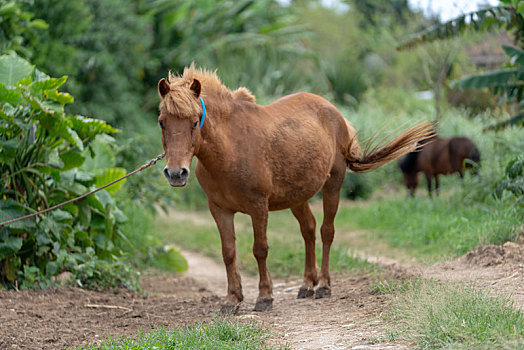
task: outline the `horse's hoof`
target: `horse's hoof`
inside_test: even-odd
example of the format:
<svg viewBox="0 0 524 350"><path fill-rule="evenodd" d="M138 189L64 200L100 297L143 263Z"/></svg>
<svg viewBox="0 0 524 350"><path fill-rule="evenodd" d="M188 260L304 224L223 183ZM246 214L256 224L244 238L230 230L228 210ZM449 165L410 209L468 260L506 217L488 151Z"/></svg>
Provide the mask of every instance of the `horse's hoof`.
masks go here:
<svg viewBox="0 0 524 350"><path fill-rule="evenodd" d="M302 299L306 298L313 297L314 293L314 289L311 287L307 287L303 286L301 287L300 288L297 297L297 299Z"/></svg>
<svg viewBox="0 0 524 350"><path fill-rule="evenodd" d="M221 315L236 315L239 309L240 303L236 303L238 304L223 304L220 311Z"/></svg>
<svg viewBox="0 0 524 350"><path fill-rule="evenodd" d="M318 287L315 292L315 299L326 298L331 296L331 288L328 286L321 286L323 287Z"/></svg>
<svg viewBox="0 0 524 350"><path fill-rule="evenodd" d="M262 311L266 311L270 310L272 306L273 298L269 297L270 298L258 298L255 305L254 310L255 311L259 312Z"/></svg>

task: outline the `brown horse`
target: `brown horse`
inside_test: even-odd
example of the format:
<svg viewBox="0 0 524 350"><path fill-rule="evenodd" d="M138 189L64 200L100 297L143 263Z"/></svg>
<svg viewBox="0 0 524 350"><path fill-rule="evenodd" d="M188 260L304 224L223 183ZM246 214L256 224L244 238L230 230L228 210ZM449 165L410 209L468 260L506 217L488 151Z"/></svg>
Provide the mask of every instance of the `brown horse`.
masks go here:
<svg viewBox="0 0 524 350"><path fill-rule="evenodd" d="M221 309L223 313L236 312L243 297L237 262L233 214L241 212L251 216L254 233L253 253L258 263L259 275L259 295L254 309L261 312L272 307L272 282L266 264L268 249L266 232L269 212L289 208L298 221L305 244L305 264L304 281L298 293L298 298L312 297L321 298L330 296L329 252L334 236L334 218L339 204L339 193L347 167L358 172L374 169L413 150L416 144L432 134L432 123L424 123L414 126L389 142L362 153L354 129L333 105L321 97L310 93L297 93L283 97L266 106L257 105L251 93L245 87L232 91L225 87L214 73L197 69L193 65L185 68L182 76L169 75L169 82L162 78L157 86L161 99L159 121L167 163L164 174L171 186L184 186L187 182L192 157L197 156L196 176L208 199L208 205L221 237L223 258L226 268L228 285L226 302ZM315 251L315 220L307 201L320 190L323 194L324 220L320 231L323 245L321 271L317 274Z"/></svg>
<svg viewBox="0 0 524 350"><path fill-rule="evenodd" d="M399 166L403 174L406 186L412 197L418 184L418 172L424 172L427 182L428 193L430 197L432 193L432 177L435 177L435 187L437 195L439 190L439 182L438 175L441 174L445 175L457 172L462 179L464 168L473 168L473 163L464 160L469 160L476 163L480 163L480 154L474 142L470 139L466 137L461 137L443 138L436 136L434 138L426 140L420 144L420 151L412 152L399 160Z"/></svg>

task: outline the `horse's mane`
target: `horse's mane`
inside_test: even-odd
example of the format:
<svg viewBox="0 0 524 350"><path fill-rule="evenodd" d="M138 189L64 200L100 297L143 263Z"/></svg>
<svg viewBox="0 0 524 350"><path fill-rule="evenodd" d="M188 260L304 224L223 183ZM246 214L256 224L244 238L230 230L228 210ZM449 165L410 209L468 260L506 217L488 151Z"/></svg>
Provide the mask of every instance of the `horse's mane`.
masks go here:
<svg viewBox="0 0 524 350"><path fill-rule="evenodd" d="M160 104L160 108L167 108L168 111L179 116L188 116L200 113L200 103L195 100L193 93L190 88L196 78L200 83L201 89L200 95L204 100L208 97L217 97L220 99L231 99L255 102L255 98L247 88L241 87L233 92L223 84L218 77L215 71L209 71L205 69L195 67L193 62L189 67L185 67L182 75L176 74L169 72L168 83L170 87L170 91L165 96Z"/></svg>

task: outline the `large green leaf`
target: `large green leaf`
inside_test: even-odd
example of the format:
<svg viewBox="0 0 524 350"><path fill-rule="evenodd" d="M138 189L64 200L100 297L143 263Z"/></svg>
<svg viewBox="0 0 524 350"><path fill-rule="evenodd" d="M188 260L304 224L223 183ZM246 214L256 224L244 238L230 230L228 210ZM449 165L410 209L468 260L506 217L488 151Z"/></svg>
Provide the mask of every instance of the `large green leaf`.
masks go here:
<svg viewBox="0 0 524 350"><path fill-rule="evenodd" d="M53 148L47 155L47 165L52 168L59 169L63 168L64 164L59 155L58 150L59 149Z"/></svg>
<svg viewBox="0 0 524 350"><path fill-rule="evenodd" d="M54 90L46 90L45 93L48 98L52 99L57 102L61 105L70 104L74 102L74 98L68 93L61 93Z"/></svg>
<svg viewBox="0 0 524 350"><path fill-rule="evenodd" d="M2 55L0 58L0 83L10 87L22 79L27 77L30 75L34 68L30 63L23 59L15 55Z"/></svg>
<svg viewBox="0 0 524 350"><path fill-rule="evenodd" d="M505 26L512 22L515 18L516 12L509 6L502 5L502 6L493 7L464 14L446 22L437 24L427 29L413 35L396 47L398 50L409 49L421 44L438 40L447 39L462 35L467 30L484 31Z"/></svg>
<svg viewBox="0 0 524 350"><path fill-rule="evenodd" d="M88 171L93 171L98 169L102 169L114 167L116 161L115 157L115 153L111 144L114 142L114 139L107 135L98 135L92 143L91 142L90 149L94 152L94 157L87 149L84 153L86 160L82 166L82 169Z"/></svg>
<svg viewBox="0 0 524 350"><path fill-rule="evenodd" d="M33 93L39 93L44 91L49 90L53 91L57 89L65 83L67 79L67 76L64 76L60 78L48 78L44 80L33 81L29 87L30 91Z"/></svg>
<svg viewBox="0 0 524 350"><path fill-rule="evenodd" d="M518 114L498 123L489 126L484 129L486 130L498 130L511 125L519 125L524 126L524 113L518 113Z"/></svg>
<svg viewBox="0 0 524 350"><path fill-rule="evenodd" d="M96 187L100 187L105 185L117 179L126 175L127 171L123 168L117 168L113 168L99 169L95 171L95 183ZM118 182L106 188L109 193L114 194L122 185L125 181L125 179Z"/></svg>
<svg viewBox="0 0 524 350"><path fill-rule="evenodd" d="M64 210L58 209L56 209L49 214L53 219L55 221L61 223L67 223L72 224L73 217L72 217L71 213L68 212Z"/></svg>
<svg viewBox="0 0 524 350"><path fill-rule="evenodd" d="M74 197L82 195L88 192L88 188L85 186L77 182L69 183L71 182L61 182L60 184L60 188L70 193L71 197Z"/></svg>
<svg viewBox="0 0 524 350"><path fill-rule="evenodd" d="M16 152L19 146L19 142L20 142L18 138L14 138L6 141L0 141L0 163L5 163L12 162L16 154Z"/></svg>
<svg viewBox="0 0 524 350"><path fill-rule="evenodd" d="M79 152L78 151L73 149L59 156L64 164L62 170L63 171L71 170L71 169L80 167L84 162L85 161L85 157Z"/></svg>
<svg viewBox="0 0 524 350"><path fill-rule="evenodd" d="M92 207L97 210L101 213L105 213L105 209L104 205L100 199L99 199L102 193L106 191L103 190L93 195L87 197L88 204ZM108 195L107 192L106 195Z"/></svg>
<svg viewBox="0 0 524 350"><path fill-rule="evenodd" d="M22 246L23 239L19 237L11 236L10 237L8 233L0 234L0 261L14 254L19 251Z"/></svg>
<svg viewBox="0 0 524 350"><path fill-rule="evenodd" d="M38 92L48 90L55 90L66 82L67 78L67 76L63 76L60 78L48 78L44 80L41 80L35 81L31 84L30 89L31 91Z"/></svg>
<svg viewBox="0 0 524 350"><path fill-rule="evenodd" d="M82 140L79 137L75 130L71 129L63 120L62 122L55 124L50 130L50 134L53 136L57 136L61 137L67 141L73 146L81 151L84 149Z"/></svg>
<svg viewBox="0 0 524 350"><path fill-rule="evenodd" d="M502 48L511 59L512 64L516 63L522 67L524 67L524 50L518 49L518 48L506 45L502 45Z"/></svg>
<svg viewBox="0 0 524 350"><path fill-rule="evenodd" d="M4 84L0 83L0 102L3 106L4 103L8 103L13 105L19 103L22 99L22 95L19 89L8 89Z"/></svg>
<svg viewBox="0 0 524 350"><path fill-rule="evenodd" d="M518 81L524 81L524 70L517 68L506 68L469 76L461 78L451 82L449 86L453 87L457 86L465 89L476 88L483 88L506 87L515 86Z"/></svg>
<svg viewBox="0 0 524 350"><path fill-rule="evenodd" d="M3 222L23 216L28 214L27 209L21 204L11 199L2 199L0 202L0 222ZM35 218L29 218L16 222L12 223L6 226L12 229L26 229L35 227Z"/></svg>
<svg viewBox="0 0 524 350"><path fill-rule="evenodd" d="M115 133L120 131L114 128L110 125L103 121L82 116L77 115L77 116L68 117L67 120L69 121L71 128L77 132L81 139L91 138L91 139L100 134L105 133Z"/></svg>
<svg viewBox="0 0 524 350"><path fill-rule="evenodd" d="M96 193L95 196L97 198L104 209L103 208L104 213L105 211L108 207L113 207L115 206L114 199L105 189ZM93 205L92 203L89 204Z"/></svg>
<svg viewBox="0 0 524 350"><path fill-rule="evenodd" d="M79 214L78 218L81 224L85 227L88 228L91 221L91 217L92 213L91 214L91 209L87 200L83 199L78 202Z"/></svg>

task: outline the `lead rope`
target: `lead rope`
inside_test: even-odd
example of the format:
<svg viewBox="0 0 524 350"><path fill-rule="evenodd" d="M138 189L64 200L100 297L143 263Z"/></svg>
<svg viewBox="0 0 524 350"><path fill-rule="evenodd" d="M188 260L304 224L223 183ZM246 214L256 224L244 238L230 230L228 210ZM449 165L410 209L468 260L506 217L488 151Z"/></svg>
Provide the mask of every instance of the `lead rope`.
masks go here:
<svg viewBox="0 0 524 350"><path fill-rule="evenodd" d="M97 192L108 187L147 168L151 166L156 164L157 162L165 157L165 152L152 159L147 163L143 165L139 168L105 185L94 190L72 199L62 203L54 206L35 213L24 216L0 223L0 228L6 225L29 218L34 217L38 215L43 214L56 209L73 202L77 201Z"/></svg>

